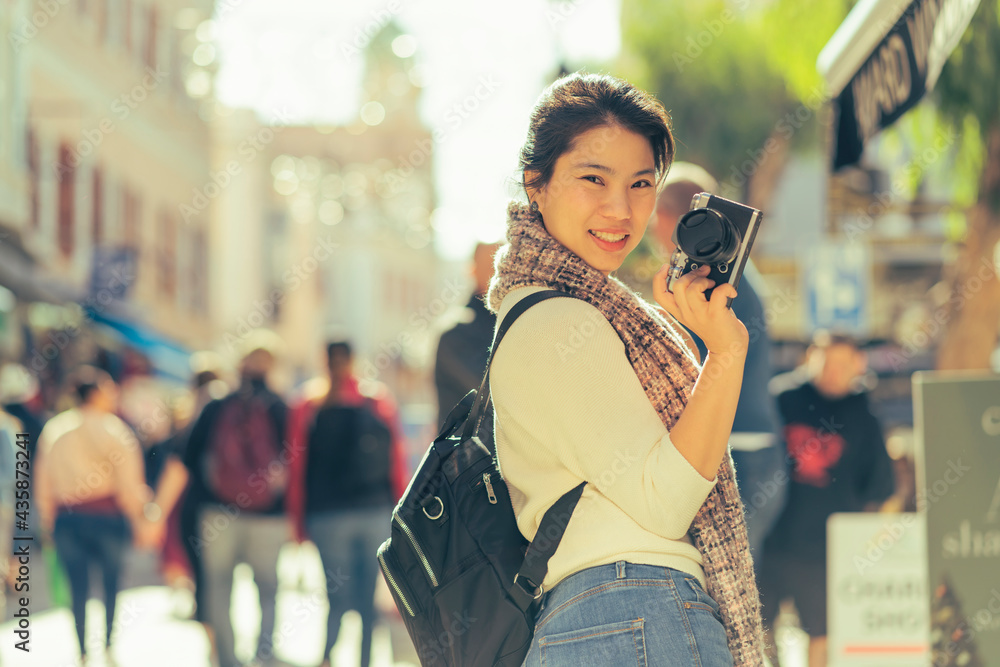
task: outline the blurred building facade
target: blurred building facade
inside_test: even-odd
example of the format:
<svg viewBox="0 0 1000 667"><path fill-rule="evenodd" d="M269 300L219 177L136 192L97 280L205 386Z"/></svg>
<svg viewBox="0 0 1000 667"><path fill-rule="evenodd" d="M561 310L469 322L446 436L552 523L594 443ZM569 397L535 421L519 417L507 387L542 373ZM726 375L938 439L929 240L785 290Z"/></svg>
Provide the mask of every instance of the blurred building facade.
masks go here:
<svg viewBox="0 0 1000 667"><path fill-rule="evenodd" d="M390 23L367 47L363 99L356 119L342 126L289 126L278 109L267 119L246 111L225 112L217 122L212 172L229 174L232 181L215 203L214 243L216 250L212 288L227 347L233 348L254 329L265 325L285 339L293 384L321 370L321 346L330 336L345 336L355 344L358 374L390 384L403 403L428 396L434 320L450 305L466 298L461 286L450 299L433 248L431 213L434 207L431 134L417 115L420 89L410 58L396 56L391 44L401 33ZM239 239L226 248L225 239Z"/></svg>
<svg viewBox="0 0 1000 667"><path fill-rule="evenodd" d="M196 97L210 95L211 72L195 65L201 27L212 17L212 0L196 0L183 7L168 0L96 0L69 2L6 1L1 21L7 36L0 61L4 99L0 119L4 129L0 173L3 205L0 222L14 230L36 282L50 287L45 295L25 295L19 310L21 327L66 326L98 330L112 339L140 344L144 334L196 348L208 343L212 329L205 285L208 271L206 211L184 219L182 207L210 182L209 130ZM33 300L56 302L56 309L34 308Z"/></svg>

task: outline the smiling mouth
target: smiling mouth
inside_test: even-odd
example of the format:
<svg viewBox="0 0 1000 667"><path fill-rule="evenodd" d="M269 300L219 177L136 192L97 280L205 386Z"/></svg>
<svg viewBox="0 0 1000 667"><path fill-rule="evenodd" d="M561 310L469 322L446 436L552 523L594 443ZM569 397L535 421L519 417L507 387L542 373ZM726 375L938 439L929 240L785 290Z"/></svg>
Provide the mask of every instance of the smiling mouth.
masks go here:
<svg viewBox="0 0 1000 667"><path fill-rule="evenodd" d="M629 235L625 233L613 234L611 233L589 230L590 234L603 241L611 243L617 243L626 239Z"/></svg>

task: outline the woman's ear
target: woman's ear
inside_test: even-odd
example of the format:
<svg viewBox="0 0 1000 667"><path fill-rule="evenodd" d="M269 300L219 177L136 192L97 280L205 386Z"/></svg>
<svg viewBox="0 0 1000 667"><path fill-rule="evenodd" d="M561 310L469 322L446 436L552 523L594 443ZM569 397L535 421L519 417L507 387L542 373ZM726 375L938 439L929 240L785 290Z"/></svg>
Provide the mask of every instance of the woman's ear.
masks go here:
<svg viewBox="0 0 1000 667"><path fill-rule="evenodd" d="M545 187L537 188L526 185L525 190L528 198L529 204L533 203L537 203L540 211L544 206ZM537 171L532 171L528 170L524 172L524 181L526 184L531 182L538 178L539 174Z"/></svg>

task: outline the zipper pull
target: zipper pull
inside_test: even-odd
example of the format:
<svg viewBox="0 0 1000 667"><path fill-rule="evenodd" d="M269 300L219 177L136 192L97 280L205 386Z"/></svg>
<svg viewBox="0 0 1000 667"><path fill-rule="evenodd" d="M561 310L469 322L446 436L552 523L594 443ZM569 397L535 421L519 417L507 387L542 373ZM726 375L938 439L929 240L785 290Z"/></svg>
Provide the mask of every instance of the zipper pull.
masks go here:
<svg viewBox="0 0 1000 667"><path fill-rule="evenodd" d="M491 504L497 504L497 499L494 492L491 482L491 474L488 472L483 474L483 479L487 492L489 500Z"/></svg>

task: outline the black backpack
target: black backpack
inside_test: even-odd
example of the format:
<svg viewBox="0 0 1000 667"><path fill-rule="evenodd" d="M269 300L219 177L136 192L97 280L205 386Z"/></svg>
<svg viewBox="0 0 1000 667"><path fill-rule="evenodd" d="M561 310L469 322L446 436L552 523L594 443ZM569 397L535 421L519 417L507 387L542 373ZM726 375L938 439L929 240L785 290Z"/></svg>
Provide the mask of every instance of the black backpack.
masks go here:
<svg viewBox="0 0 1000 667"><path fill-rule="evenodd" d="M378 560L423 667L520 667L530 647L547 563L556 550L585 484L581 483L556 501L543 517L535 539L529 544L519 532L507 488L496 468L492 454L476 436L489 398L489 364L503 336L520 314L544 299L570 295L551 290L530 294L513 307L498 329L480 388L469 392L451 412L438 436L429 447L392 516L391 536L378 550Z"/></svg>

